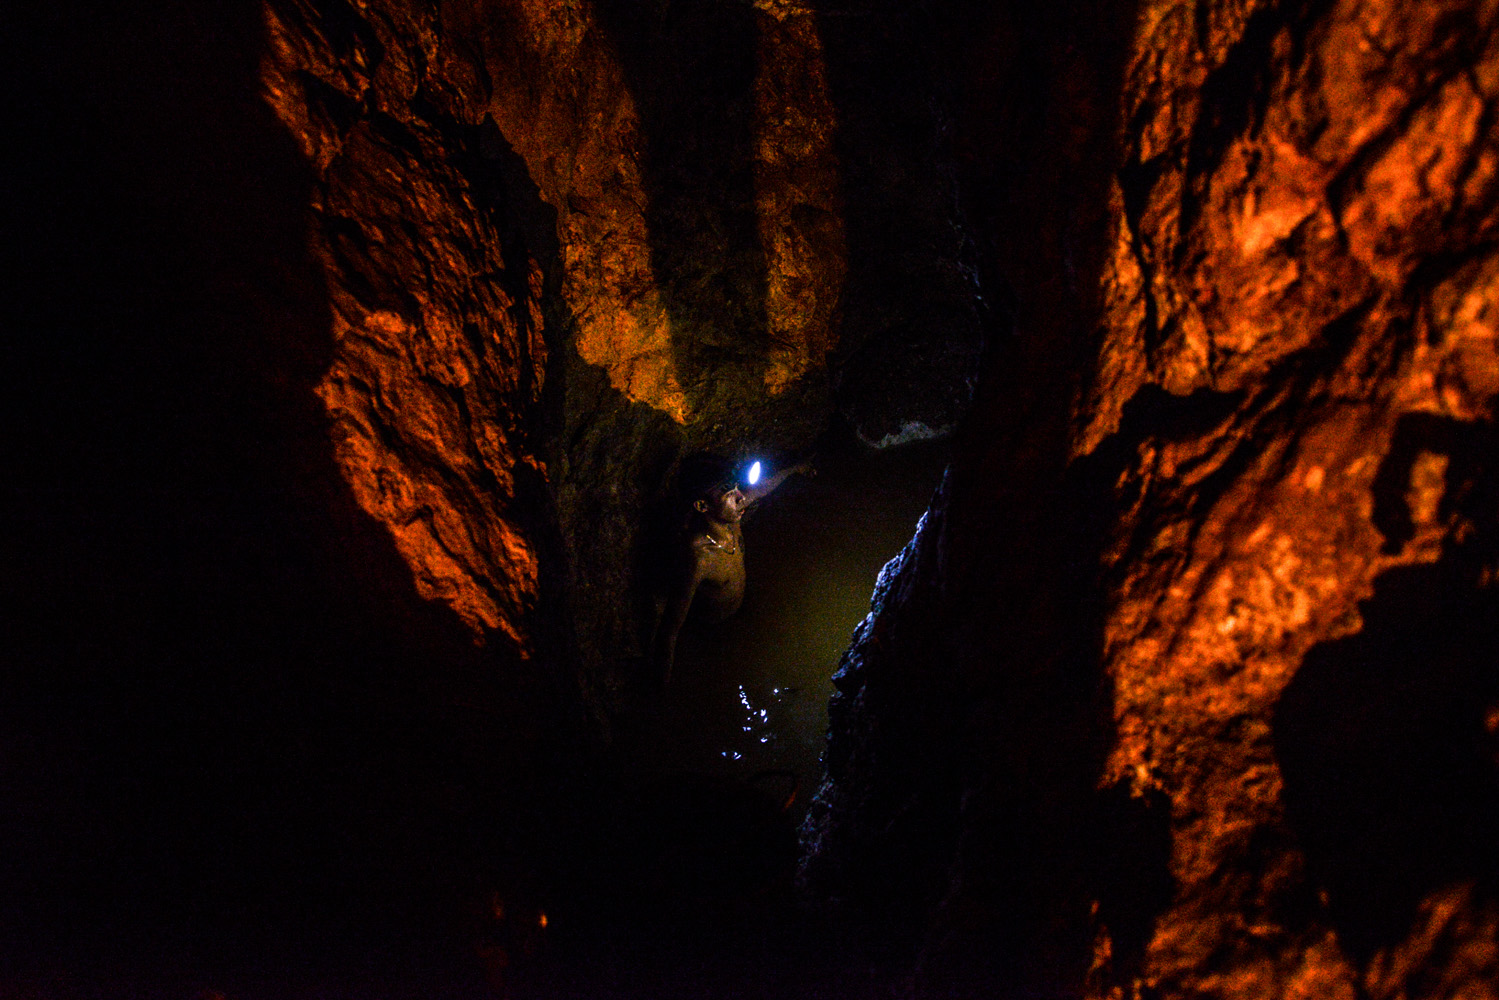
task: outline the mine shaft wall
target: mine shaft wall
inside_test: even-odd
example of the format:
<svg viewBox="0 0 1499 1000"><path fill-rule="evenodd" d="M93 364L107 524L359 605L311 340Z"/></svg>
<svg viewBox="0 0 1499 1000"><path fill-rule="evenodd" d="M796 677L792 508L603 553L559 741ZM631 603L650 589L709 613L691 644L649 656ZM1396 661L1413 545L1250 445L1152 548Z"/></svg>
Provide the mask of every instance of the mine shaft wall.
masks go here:
<svg viewBox="0 0 1499 1000"><path fill-rule="evenodd" d="M319 26L339 68L311 58L296 83L322 95L306 131L290 130L266 90L278 58L263 5L163 3L125 12L86 12L64 5L19 13L5 61L21 99L11 125L20 195L7 208L16 277L5 303L4 647L1 879L8 901L0 926L8 989L29 963L120 964L125 979L160 974L166 942L189 932L230 951L309 954L394 927L441 926L521 818L543 775L542 756L582 716L575 681L550 671L559 642L536 566L555 545L545 499L526 460L537 411L528 263L482 209L421 217L395 203L454 208L474 146L436 106L359 112L311 71L357 76L371 41L341 7ZM418 281L399 281L416 242L437 266ZM475 272L497 271L476 291L449 264L468 252ZM323 145L338 137L351 153L335 170ZM350 203L380 207L362 218Z"/></svg>
<svg viewBox="0 0 1499 1000"><path fill-rule="evenodd" d="M974 407L957 433L951 470L917 537L885 574L838 679L826 781L807 831L806 886L891 931L918 991L1114 996L1493 996L1496 977L1495 395L1496 391L1495 5L1366 0L952 6L930 17L899 4L660 4L658 23L629 3L275 3L152 5L160 18L33 11L7 68L30 95L12 134L26 151L8 351L6 624L5 789L27 808L4 821L8 940L59 930L129 954L159 921L317 936L347 919L405 921L498 852L565 744L637 678L636 527L687 450L804 449L834 413L875 442L956 422L980 330L989 334ZM705 103L723 112L695 139Z"/></svg>
<svg viewBox="0 0 1499 1000"><path fill-rule="evenodd" d="M917 538L887 571L836 680L827 779L806 829L808 885L884 923L911 948L919 996L1001 985L999 994L1191 997L1495 995L1499 908L1492 846L1499 833L1499 687L1494 669L1496 301L1495 6L1480 3L1120 4L1106 16L1054 4L1048 13L1000 12L970 26L957 137L964 198L992 287L1006 287L1014 337L993 345L947 479Z"/></svg>
<svg viewBox="0 0 1499 1000"><path fill-rule="evenodd" d="M356 8L336 3L266 5L265 94L316 174L310 237L333 299L334 360L316 389L335 426L338 462L361 508L388 528L424 596L452 609L474 634L579 680L599 720L652 685L641 642L653 619L651 567L661 559L650 527L669 514L676 464L689 452L783 460L805 454L835 421L876 446L951 433L968 399L985 321L932 94L937 51L898 43L904 19L880 11L879 32L799 3L661 5L513 0L428 5L393 1ZM536 635L561 621L561 637Z"/></svg>

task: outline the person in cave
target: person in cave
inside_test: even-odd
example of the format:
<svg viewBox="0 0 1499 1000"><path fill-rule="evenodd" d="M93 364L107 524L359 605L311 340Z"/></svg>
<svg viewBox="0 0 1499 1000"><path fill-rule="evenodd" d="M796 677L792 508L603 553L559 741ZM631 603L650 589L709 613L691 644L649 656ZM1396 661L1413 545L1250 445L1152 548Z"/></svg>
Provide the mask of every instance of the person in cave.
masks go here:
<svg viewBox="0 0 1499 1000"><path fill-rule="evenodd" d="M754 463L743 484L724 472L724 466L707 459L688 463L682 477L691 501L679 532L670 549L670 588L667 603L651 641L651 661L663 685L670 681L678 635L695 607L695 618L709 624L720 623L738 611L743 601L746 580L742 521L749 509L767 497L793 474L816 475L811 461L804 461L761 479L758 462Z"/></svg>

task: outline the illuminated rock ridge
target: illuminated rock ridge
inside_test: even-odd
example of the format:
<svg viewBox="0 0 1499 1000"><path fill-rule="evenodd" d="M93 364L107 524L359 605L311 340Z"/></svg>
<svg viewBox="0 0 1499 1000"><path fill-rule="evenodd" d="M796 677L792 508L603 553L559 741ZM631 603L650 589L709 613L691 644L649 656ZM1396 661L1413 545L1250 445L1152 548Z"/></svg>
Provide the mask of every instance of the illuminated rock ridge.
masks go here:
<svg viewBox="0 0 1499 1000"><path fill-rule="evenodd" d="M685 451L807 448L837 408L871 440L893 442L957 418L939 407L903 413L892 372L907 363L961 385L962 342L988 321L991 341L947 480L917 539L887 571L838 679L826 784L807 827L806 885L904 927L920 996L1006 981L1019 996L1494 996L1496 976L1496 773L1494 393L1499 392L1494 103L1499 67L1493 4L1361 2L1146 3L1083 16L1066 5L916 18L898 6L513 3L333 10L271 5L267 91L322 176L315 233L336 306L337 358L318 392L340 428L340 461L361 507L387 524L425 593L524 650L547 572L562 581L591 704L606 707L633 683L641 623L631 592L641 520ZM955 343L923 332L921 313L960 330ZM562 539L555 554L537 539L551 516ZM903 45L930 56L891 70Z"/></svg>

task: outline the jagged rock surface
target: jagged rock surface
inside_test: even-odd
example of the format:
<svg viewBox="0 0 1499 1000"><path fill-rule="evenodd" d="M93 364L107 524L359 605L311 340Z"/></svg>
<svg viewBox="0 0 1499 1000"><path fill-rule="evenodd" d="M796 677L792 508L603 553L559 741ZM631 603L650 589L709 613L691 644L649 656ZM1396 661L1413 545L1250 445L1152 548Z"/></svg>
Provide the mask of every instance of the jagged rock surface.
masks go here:
<svg viewBox="0 0 1499 1000"><path fill-rule="evenodd" d="M991 241L988 261L1012 288L1017 337L991 358L945 494L913 548L891 567L839 679L827 782L809 826L809 880L894 914L933 913L920 953L917 993L985 985L1103 997L1491 997L1499 990L1496 726L1494 403L1499 384L1496 314L1496 7L1488 3L1348 3L1146 4L1116 25L1001 14L975 35L994 63L1024 67L977 77L966 132L969 190ZM1006 85L1025 71L1036 93L1030 112Z"/></svg>
<svg viewBox="0 0 1499 1000"><path fill-rule="evenodd" d="M334 912L405 907L394 873L473 861L447 834L497 829L551 717L486 676L562 668L571 651L549 628L572 622L596 708L627 675L641 620L631 606L642 518L686 449L801 448L838 407L870 436L886 436L953 401L948 392L892 418L912 350L951 376L972 344L970 254L989 289L1003 287L1014 336L994 341L947 481L917 538L886 574L839 678L827 783L810 826L809 883L889 919L922 993L1187 997L1493 997L1499 708L1495 677L1496 494L1495 5L1474 0L1329 0L952 7L931 23L895 4L277 3L259 18L148 23L195 75L215 80L206 51L246 59L202 95L184 92L182 65L120 90L148 61L130 18L54 25L26 94L84 73L91 121L28 178L46 196L23 240L43 289L21 297L37 384L16 396L25 498L6 566L25 665L4 709L19 734L4 779L40 805L5 820L25 907L65 925L101 902L73 882L111 883L99 941L163 886L183 885L180 914L236 919L264 882L350 895ZM311 179L237 101L268 29L261 80ZM304 179L320 290L302 284ZM31 116L27 142L54 136L66 99ZM960 189L973 249L963 245L949 193ZM315 850L256 822L315 832ZM98 341L74 351L72 309ZM455 622L489 649L457 650Z"/></svg>
<svg viewBox="0 0 1499 1000"><path fill-rule="evenodd" d="M447 604L482 640L498 634L527 659L534 653L541 588L541 535L548 516L545 468L540 461L546 349L542 337L540 268L522 244L502 234L503 219L484 196L476 127L484 115L480 68L451 49L434 14L395 5L373 16L335 5L267 7L270 54L263 65L267 96L318 172L311 236L326 273L334 326L335 358L317 390L333 423L337 457L359 506L387 527L423 595Z"/></svg>
<svg viewBox="0 0 1499 1000"><path fill-rule="evenodd" d="M846 37L828 53L816 11L795 2L732 6L696 2L651 9L630 3L457 3L453 4L271 4L267 93L321 179L313 234L336 305L337 358L319 392L339 428L340 460L361 507L386 524L424 593L447 604L476 631L527 648L549 571L565 592L586 686L600 707L641 679L641 635L651 616L643 566L656 543L646 529L684 452L785 455L804 450L829 426L835 398L871 443L947 433L965 402L979 325L946 180L918 199L922 178L938 180L934 118L918 96L905 99L905 123L887 124L860 90L879 67ZM878 150L879 171L846 171ZM840 130L844 106L858 106L856 125ZM898 141L910 131L925 136L909 152ZM874 53L900 50L896 31ZM554 518L561 542L545 541ZM851 248L847 218L860 230Z"/></svg>
<svg viewBox="0 0 1499 1000"><path fill-rule="evenodd" d="M1151 384L1193 401L1204 422L1187 433L1179 424L1135 435L1107 565L1114 580L1104 642L1119 731L1104 776L1170 796L1175 893L1146 952L1146 976L1174 993L1210 985L1228 997L1280 993L1331 996L1494 995L1499 988L1499 906L1492 895L1499 781L1483 751L1485 718L1499 694L1492 668L1496 515L1492 479L1493 407L1499 388L1498 142L1491 122L1499 89L1499 10L1491 4L1332 3L1324 7L1252 8L1194 40L1180 13L1169 12L1144 36L1124 94L1132 141L1121 177L1119 240L1105 276L1109 350L1094 391L1124 401ZM1080 454L1092 450L1092 428L1077 441Z"/></svg>

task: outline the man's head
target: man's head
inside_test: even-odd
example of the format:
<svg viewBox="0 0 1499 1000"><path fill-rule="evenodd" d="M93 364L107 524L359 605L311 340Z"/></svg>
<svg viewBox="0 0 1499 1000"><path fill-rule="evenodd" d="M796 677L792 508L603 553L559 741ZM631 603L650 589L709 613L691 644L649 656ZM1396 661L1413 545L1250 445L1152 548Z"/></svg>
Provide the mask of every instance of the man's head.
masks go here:
<svg viewBox="0 0 1499 1000"><path fill-rule="evenodd" d="M737 522L742 516L748 500L733 481L725 481L714 485L704 492L693 504L694 509L714 520L727 523Z"/></svg>
<svg viewBox="0 0 1499 1000"><path fill-rule="evenodd" d="M738 484L733 463L723 457L707 453L697 453L684 458L678 471L677 482L678 495L696 512L720 520L738 520L737 514L742 512L743 494L726 502L730 494L738 492ZM725 508L731 506L736 507L737 513L732 513Z"/></svg>

